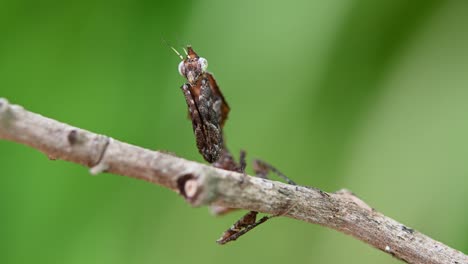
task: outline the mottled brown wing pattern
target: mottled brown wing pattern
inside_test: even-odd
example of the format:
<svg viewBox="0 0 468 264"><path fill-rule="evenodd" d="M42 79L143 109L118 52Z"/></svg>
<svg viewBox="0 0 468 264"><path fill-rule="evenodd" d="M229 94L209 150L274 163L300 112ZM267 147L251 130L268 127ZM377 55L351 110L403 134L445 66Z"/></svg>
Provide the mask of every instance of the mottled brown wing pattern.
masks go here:
<svg viewBox="0 0 468 264"><path fill-rule="evenodd" d="M219 123L220 117L220 113L221 101L216 99L213 95L207 79L201 79L197 82L195 87L187 83L182 86L182 89L188 106L194 132L198 149L206 161L212 163L216 162L219 158L223 149L223 143L222 130Z"/></svg>

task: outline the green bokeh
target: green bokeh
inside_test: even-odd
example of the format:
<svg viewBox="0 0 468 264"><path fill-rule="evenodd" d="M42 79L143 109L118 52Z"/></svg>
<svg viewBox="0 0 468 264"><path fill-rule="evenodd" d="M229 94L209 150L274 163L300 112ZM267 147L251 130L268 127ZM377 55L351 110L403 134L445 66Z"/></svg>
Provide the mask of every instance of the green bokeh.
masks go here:
<svg viewBox="0 0 468 264"><path fill-rule="evenodd" d="M245 148L250 158L259 157L275 165L300 184L313 185L330 192L345 187L354 191L372 206L397 220L461 251L468 252L468 40L468 2L464 1L281 1L167 1L84 1L78 2L2 0L0 4L0 95L35 112L86 129L151 149L167 150L185 158L202 161L196 149L180 86L184 80L177 73L178 58L161 42L163 37L178 48L189 43L206 59L232 109L226 129L229 147L235 152ZM220 247L213 241L240 216L241 212L221 218L211 217L205 208L193 209L174 193L146 182L107 174L91 177L84 167L60 161L52 161L39 152L17 144L1 141L0 146L0 235L0 263L234 263L258 261L278 263L399 263L387 255L359 241L335 231L285 218L271 221L234 243Z"/></svg>

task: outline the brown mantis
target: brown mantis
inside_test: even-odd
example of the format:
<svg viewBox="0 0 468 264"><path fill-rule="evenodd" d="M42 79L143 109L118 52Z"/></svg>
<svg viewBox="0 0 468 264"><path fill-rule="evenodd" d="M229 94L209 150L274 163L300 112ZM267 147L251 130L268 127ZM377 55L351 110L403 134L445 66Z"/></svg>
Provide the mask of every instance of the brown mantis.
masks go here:
<svg viewBox="0 0 468 264"><path fill-rule="evenodd" d="M185 58L175 49L171 47L181 60L178 69L180 74L188 80L181 88L186 101L196 140L197 148L204 159L215 167L227 170L243 173L246 166L245 157L246 153L242 150L240 154L239 162L236 162L226 146L223 135L223 128L228 116L230 109L212 74L206 71L208 64L206 59L198 56L192 48L188 45ZM222 236L217 242L220 244L225 244L236 239L274 216L265 216L257 221L256 219L258 212L250 211L240 219L230 228L224 232ZM274 172L289 183L295 185L295 183L268 163L258 160L254 160L253 165L256 176L266 178L269 172Z"/></svg>

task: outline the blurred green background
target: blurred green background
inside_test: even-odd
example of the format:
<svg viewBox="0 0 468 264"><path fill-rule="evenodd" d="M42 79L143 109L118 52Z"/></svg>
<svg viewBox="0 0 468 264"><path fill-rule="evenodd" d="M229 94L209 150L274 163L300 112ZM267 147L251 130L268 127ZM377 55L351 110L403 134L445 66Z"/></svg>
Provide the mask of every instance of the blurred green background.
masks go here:
<svg viewBox="0 0 468 264"><path fill-rule="evenodd" d="M162 36L178 48L190 43L200 55L206 58L232 110L226 126L226 135L231 151L248 150L248 158L259 157L273 164L297 182L331 191L346 187L352 190L377 210L458 250L468 253L468 119L468 1L462 1L239 1L53 1L2 0L0 4L0 96L48 117L150 149L166 150L188 159L203 161L197 151L184 99L179 88L185 80L176 72L179 59L161 40ZM220 218L212 217L206 208L193 209L174 193L143 181L106 174L93 177L80 165L51 160L36 150L3 140L0 144L0 263L236 263L258 261L276 263L400 263L387 255L353 238L329 229L285 218L273 220L231 244L219 246L213 241L243 213L239 212Z"/></svg>

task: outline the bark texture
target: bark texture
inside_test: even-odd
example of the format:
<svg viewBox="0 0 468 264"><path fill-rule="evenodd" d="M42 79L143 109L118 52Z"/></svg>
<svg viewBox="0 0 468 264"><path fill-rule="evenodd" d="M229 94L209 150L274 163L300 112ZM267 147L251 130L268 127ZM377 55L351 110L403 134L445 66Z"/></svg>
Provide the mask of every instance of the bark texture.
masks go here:
<svg viewBox="0 0 468 264"><path fill-rule="evenodd" d="M92 174L107 172L142 179L168 188L180 194L193 206L210 205L241 209L288 217L328 227L350 235L405 262L412 263L439 263L468 264L468 256L437 241L376 211L349 191L343 190L333 193L328 193L313 187L299 186L248 176L234 172L218 169L161 152L145 149L59 122L28 111L17 105L9 104L7 100L0 98L0 139L8 140L27 145L44 153L51 159L62 159L89 167Z"/></svg>

